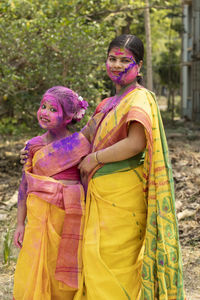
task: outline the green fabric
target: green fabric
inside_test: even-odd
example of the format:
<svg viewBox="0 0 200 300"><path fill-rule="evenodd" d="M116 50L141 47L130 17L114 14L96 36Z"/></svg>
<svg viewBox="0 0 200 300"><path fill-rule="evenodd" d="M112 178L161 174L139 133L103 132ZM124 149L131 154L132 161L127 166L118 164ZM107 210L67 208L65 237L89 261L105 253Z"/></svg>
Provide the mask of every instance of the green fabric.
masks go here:
<svg viewBox="0 0 200 300"><path fill-rule="evenodd" d="M155 190L155 205L152 197L148 197L148 210L147 227L144 256L143 260L142 277L141 300L154 300L155 298L161 300L184 300L185 298L183 283L182 260L180 248L178 226L175 209L175 198L172 171L169 156L167 142L160 113L156 99L154 94L150 92L153 99L150 103L152 109L153 121L153 128L157 128L159 130L153 131L153 137L154 141L153 148L153 155L154 157L150 175L149 194L153 194L150 189ZM156 167L155 163L160 155L161 152L163 156L163 161L165 168L163 171L156 171ZM160 182L156 176L159 172L163 174L166 172L165 176L168 182L168 188L164 180ZM160 133L155 134L156 131Z"/></svg>
<svg viewBox="0 0 200 300"><path fill-rule="evenodd" d="M108 163L102 166L102 168L98 169L96 173L94 174L93 178L106 175L111 174L118 172L124 172L129 170L134 169L143 164L145 155L145 152L142 152L130 158L122 161L110 163Z"/></svg>

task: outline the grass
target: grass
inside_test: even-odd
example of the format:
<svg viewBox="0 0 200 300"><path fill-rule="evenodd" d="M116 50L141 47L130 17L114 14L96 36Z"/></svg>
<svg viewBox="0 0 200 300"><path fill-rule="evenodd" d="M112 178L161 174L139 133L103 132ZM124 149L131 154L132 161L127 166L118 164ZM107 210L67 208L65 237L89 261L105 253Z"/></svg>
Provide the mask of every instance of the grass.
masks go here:
<svg viewBox="0 0 200 300"><path fill-rule="evenodd" d="M10 229L7 229L7 230L3 237L3 254L4 264L10 263L11 255L12 242L12 238Z"/></svg>

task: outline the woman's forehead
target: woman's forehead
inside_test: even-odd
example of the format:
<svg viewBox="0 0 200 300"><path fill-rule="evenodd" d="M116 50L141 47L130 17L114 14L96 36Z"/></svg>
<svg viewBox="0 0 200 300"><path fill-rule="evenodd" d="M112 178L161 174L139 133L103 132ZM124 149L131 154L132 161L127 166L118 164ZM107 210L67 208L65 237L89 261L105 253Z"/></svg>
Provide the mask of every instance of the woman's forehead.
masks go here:
<svg viewBox="0 0 200 300"><path fill-rule="evenodd" d="M119 57L126 57L133 58L133 56L132 52L125 48L121 48L115 47L110 50L109 55L111 55Z"/></svg>

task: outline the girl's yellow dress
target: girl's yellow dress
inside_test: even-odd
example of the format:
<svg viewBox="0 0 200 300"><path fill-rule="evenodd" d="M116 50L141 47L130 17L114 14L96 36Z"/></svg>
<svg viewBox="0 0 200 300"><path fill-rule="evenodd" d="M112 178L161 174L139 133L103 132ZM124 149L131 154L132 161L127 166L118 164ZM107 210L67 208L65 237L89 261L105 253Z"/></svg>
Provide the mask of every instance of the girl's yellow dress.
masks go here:
<svg viewBox="0 0 200 300"><path fill-rule="evenodd" d="M83 156L87 155L91 145L81 133L76 133L62 141L58 141L43 147L37 146L38 137L29 142L30 150L34 147L40 148L35 153L32 160L30 158L25 166L26 181L28 186L27 191L28 196L27 201L27 221L22 248L19 255L15 273L13 296L15 300L73 300L76 291L79 287L82 273L82 234L84 222L85 209L84 196L84 190L82 184L70 185L64 185L58 181L52 178L52 176L77 164ZM57 152L61 154L57 157Z"/></svg>
<svg viewBox="0 0 200 300"><path fill-rule="evenodd" d="M143 88L130 88L114 98L105 100L84 130L93 140L93 152L106 148L127 136L130 122L137 121L144 126L147 139L147 146L145 152L127 160L103 165L92 173L89 183L86 201L86 216L83 246L83 278L82 287L75 296L74 300L152 300L157 299L161 300L184 299L181 258L178 239L178 232L175 214L173 185L164 132L156 102L153 94Z"/></svg>

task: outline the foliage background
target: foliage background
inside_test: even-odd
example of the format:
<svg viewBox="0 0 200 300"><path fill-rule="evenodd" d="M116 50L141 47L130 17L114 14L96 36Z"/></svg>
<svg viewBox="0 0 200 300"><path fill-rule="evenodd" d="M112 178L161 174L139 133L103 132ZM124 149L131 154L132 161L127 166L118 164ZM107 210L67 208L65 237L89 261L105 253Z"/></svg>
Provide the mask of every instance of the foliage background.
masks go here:
<svg viewBox="0 0 200 300"><path fill-rule="evenodd" d="M105 63L108 45L112 38L122 33L132 33L138 35L145 43L144 14L145 1L133 0L68 0L1 0L0 7L0 135L19 135L26 132L36 135L40 130L37 124L36 112L43 93L50 87L56 85L64 85L73 89L89 102L90 108L83 122L79 124L79 128L86 122L97 104L113 90L112 84L105 72ZM149 0L151 20L154 84L155 91L158 95L163 94L173 85L175 92L179 93L180 38L182 29L181 24L181 0ZM145 80L145 60L144 62L143 72Z"/></svg>

